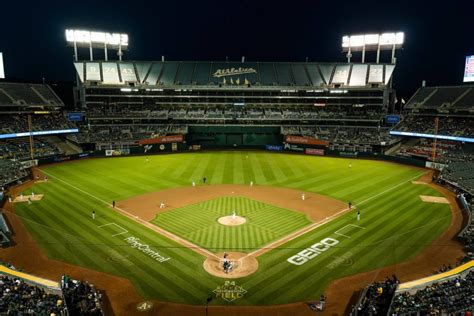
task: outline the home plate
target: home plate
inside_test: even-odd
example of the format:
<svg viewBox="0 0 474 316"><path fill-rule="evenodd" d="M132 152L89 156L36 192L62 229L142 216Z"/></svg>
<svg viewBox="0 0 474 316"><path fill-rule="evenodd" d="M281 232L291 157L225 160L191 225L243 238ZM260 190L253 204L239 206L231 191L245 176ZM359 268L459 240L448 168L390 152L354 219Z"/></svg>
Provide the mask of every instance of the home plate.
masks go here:
<svg viewBox="0 0 474 316"><path fill-rule="evenodd" d="M420 195L420 199L424 202L435 203L449 204L449 201L444 197L430 196Z"/></svg>
<svg viewBox="0 0 474 316"><path fill-rule="evenodd" d="M42 199L44 195L42 194L36 194L33 196L34 195L29 195L17 196L14 198L13 203L17 203L28 202L28 200L31 196L31 200L34 201L38 201L42 200Z"/></svg>

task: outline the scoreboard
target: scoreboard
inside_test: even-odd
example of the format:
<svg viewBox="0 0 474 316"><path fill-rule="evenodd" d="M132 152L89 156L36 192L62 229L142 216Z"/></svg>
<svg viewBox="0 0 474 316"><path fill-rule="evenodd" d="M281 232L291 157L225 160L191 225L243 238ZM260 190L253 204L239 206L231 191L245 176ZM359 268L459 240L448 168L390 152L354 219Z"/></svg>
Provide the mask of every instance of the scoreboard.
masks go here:
<svg viewBox="0 0 474 316"><path fill-rule="evenodd" d="M469 55L471 56L466 56L465 66L463 82L474 82L474 55Z"/></svg>
<svg viewBox="0 0 474 316"><path fill-rule="evenodd" d="M3 55L1 51L0 53L0 79L4 79L5 77L4 70L3 59Z"/></svg>

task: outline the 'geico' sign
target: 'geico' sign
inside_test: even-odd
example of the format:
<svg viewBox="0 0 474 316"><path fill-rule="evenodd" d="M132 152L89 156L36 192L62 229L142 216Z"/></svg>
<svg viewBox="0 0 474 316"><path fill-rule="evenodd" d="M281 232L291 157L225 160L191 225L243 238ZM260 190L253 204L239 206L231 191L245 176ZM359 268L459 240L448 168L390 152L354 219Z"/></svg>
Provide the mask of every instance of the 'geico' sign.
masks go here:
<svg viewBox="0 0 474 316"><path fill-rule="evenodd" d="M295 265L302 265L312 259L316 257L330 248L338 244L339 242L338 240L331 238L325 238L319 242L314 244L308 248L304 249L297 254L287 259L288 262Z"/></svg>

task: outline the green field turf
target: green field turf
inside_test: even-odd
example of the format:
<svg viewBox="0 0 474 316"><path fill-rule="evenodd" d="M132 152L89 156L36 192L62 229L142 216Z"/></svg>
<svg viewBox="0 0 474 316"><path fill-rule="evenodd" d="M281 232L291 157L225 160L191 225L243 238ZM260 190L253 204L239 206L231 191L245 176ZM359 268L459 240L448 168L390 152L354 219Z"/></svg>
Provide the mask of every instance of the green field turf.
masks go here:
<svg viewBox="0 0 474 316"><path fill-rule="evenodd" d="M279 186L320 193L345 201L351 200L361 210L362 218L358 223L354 210L259 257L259 270L253 275L235 281L247 291L243 298L230 303L216 298L211 304L251 305L260 304L278 304L318 298L330 281L348 275L407 260L415 255L444 231L450 223L451 215L448 205L421 202L419 195L441 195L428 186L411 184L411 181L422 175L424 170L383 162L261 152L227 151L225 152L193 153L153 156L146 163L144 157L93 159L54 165L42 168L49 176L50 182L33 185L34 193L45 193L44 199L31 205L16 204L15 208L34 237L50 257L93 269L129 278L144 297L180 303L201 304L216 287L223 284L224 280L208 275L202 267L204 257L116 213L108 207L108 203L148 192L189 185L194 181L201 185L200 179L205 176L210 184L232 183L241 184L253 181L257 185ZM287 259L328 236L340 242L325 252L302 265L292 265ZM169 261L159 262L133 246L124 239L134 237ZM93 221L90 214L94 208L98 217Z"/></svg>
<svg viewBox="0 0 474 316"><path fill-rule="evenodd" d="M243 197L222 197L211 200L183 207L158 214L152 222L157 225L204 248L214 252L230 250L248 252L258 249L273 241L283 237L312 223L304 214L288 210ZM231 215L235 210L237 215L247 218L246 224L237 226L225 226L217 222L218 218Z"/></svg>

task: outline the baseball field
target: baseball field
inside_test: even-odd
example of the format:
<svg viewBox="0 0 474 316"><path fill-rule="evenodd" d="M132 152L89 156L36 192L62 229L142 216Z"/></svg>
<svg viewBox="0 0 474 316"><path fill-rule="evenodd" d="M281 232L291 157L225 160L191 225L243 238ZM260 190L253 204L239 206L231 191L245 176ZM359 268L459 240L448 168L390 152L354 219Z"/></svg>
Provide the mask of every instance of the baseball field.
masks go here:
<svg viewBox="0 0 474 316"><path fill-rule="evenodd" d="M49 178L47 182L39 181L22 193L26 196L43 194L42 199L30 203L14 203L15 211L43 251L51 258L130 279L143 298L186 304L200 304L212 294L214 305L271 305L318 299L330 282L339 278L405 261L415 256L447 229L452 215L448 204L443 203L439 192L417 181L427 172L422 169L379 161L321 157L253 151L224 151L103 159L88 159L41 167L40 172ZM231 273L218 276L207 268L213 264L220 269L224 252L229 254L235 269ZM226 216L230 225L223 224L220 220Z"/></svg>

